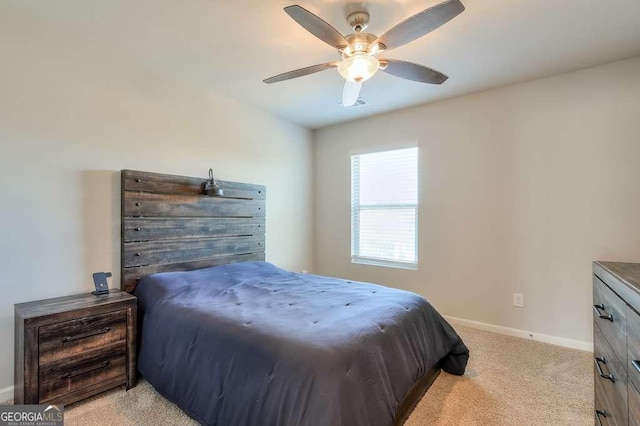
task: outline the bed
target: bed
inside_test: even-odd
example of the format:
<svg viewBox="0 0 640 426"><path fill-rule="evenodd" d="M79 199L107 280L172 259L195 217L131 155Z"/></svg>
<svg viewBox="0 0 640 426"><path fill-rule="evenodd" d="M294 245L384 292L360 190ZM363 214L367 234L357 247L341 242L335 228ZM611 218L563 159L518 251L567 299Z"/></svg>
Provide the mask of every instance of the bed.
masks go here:
<svg viewBox="0 0 640 426"><path fill-rule="evenodd" d="M200 196L201 179L123 170L122 230L123 254L122 287L138 296L139 330L138 371L161 394L204 425L328 425L368 426L402 424L441 370L463 375L469 351L453 329L424 298L412 293L378 285L286 271L264 261L264 187L224 182L226 198Z"/></svg>

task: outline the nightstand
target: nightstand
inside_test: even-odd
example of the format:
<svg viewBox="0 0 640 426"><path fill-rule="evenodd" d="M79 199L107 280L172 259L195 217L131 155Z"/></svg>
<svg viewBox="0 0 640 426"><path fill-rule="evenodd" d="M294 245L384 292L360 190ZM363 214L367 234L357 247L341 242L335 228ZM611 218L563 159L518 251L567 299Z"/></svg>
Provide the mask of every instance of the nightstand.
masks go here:
<svg viewBox="0 0 640 426"><path fill-rule="evenodd" d="M109 294L98 296L89 293L24 303L15 305L15 381L14 404L42 404L47 403L68 404L124 384L128 390L136 385L136 299L133 295L113 288Z"/></svg>

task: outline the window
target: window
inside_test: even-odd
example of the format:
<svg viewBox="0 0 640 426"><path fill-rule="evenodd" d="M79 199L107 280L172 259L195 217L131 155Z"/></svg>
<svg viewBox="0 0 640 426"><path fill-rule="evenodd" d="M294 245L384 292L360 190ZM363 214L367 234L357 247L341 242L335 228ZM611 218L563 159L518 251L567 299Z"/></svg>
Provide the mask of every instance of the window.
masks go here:
<svg viewBox="0 0 640 426"><path fill-rule="evenodd" d="M413 269L417 269L417 215L418 193L418 147L398 150L351 156L352 188L352 205L351 248L352 262Z"/></svg>

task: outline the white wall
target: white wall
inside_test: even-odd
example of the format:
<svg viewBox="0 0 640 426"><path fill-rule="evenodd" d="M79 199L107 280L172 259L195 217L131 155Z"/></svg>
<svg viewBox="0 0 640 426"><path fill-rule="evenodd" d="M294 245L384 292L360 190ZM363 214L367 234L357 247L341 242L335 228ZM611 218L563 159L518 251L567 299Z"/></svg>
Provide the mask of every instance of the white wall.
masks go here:
<svg viewBox="0 0 640 426"><path fill-rule="evenodd" d="M640 262L640 58L635 59L396 112L319 130L315 135L315 198L316 273L380 283L414 291L427 297L445 315L585 342L591 342L591 262L596 259ZM412 271L350 264L350 153L392 148L418 143L421 157L419 230L419 271ZM524 292L525 308L512 307L512 292Z"/></svg>
<svg viewBox="0 0 640 426"><path fill-rule="evenodd" d="M267 185L267 260L290 270L312 269L312 157L311 134L308 130L221 96L157 79L153 71L137 68L132 60L99 45L50 28L30 17L0 6L0 58L0 203L0 390L13 384L13 303L89 291L92 287L91 272L114 271L113 285L119 285L120 251L120 194L119 171L126 168L206 178L209 167L222 179Z"/></svg>

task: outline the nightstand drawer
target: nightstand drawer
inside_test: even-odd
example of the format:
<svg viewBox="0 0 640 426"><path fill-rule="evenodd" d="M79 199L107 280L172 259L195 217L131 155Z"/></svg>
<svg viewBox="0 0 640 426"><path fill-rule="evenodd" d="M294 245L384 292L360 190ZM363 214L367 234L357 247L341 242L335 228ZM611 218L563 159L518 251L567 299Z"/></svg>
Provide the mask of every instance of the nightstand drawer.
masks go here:
<svg viewBox="0 0 640 426"><path fill-rule="evenodd" d="M117 311L104 313L45 326L39 327L39 365L43 365L71 357L89 350L119 342L124 346L127 335L127 311L122 309Z"/></svg>
<svg viewBox="0 0 640 426"><path fill-rule="evenodd" d="M626 372L627 356L626 325L626 306L623 300L616 295L610 288L600 281L598 277L594 275L593 280L593 286L594 322L599 328L621 362Z"/></svg>
<svg viewBox="0 0 640 426"><path fill-rule="evenodd" d="M40 367L39 374L39 397L40 403L45 403L58 398L64 402L64 395L85 388L90 388L108 380L121 378L123 385L127 379L127 373L126 344L114 344L99 350L93 351L89 354L85 354L81 357L65 359Z"/></svg>

